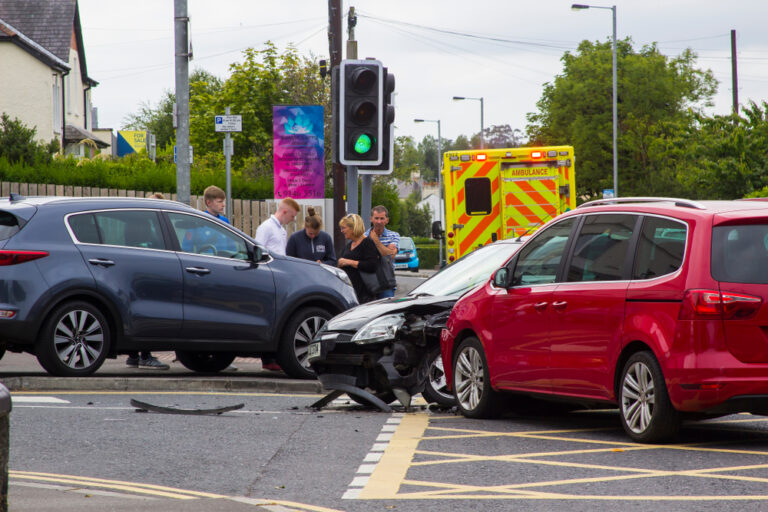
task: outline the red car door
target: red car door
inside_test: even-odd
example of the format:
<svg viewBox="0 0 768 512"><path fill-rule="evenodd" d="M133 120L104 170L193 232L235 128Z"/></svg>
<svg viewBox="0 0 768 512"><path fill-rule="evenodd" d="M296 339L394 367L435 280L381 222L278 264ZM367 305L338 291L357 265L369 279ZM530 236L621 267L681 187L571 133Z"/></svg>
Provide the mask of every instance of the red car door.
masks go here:
<svg viewBox="0 0 768 512"><path fill-rule="evenodd" d="M550 361L549 333L553 311L552 306L552 294L555 289L569 238L579 218L571 217L543 229L520 250L520 255L514 262L511 285L506 291L489 297L493 301L492 310L493 321L489 327L489 368L495 387L507 389L530 390L542 392L550 389L549 371Z"/></svg>
<svg viewBox="0 0 768 512"><path fill-rule="evenodd" d="M555 393L606 399L613 397L613 362L620 351L627 293L631 271L633 237L639 216L626 214L585 215L584 222L575 240L565 279L553 292L550 336L552 389Z"/></svg>

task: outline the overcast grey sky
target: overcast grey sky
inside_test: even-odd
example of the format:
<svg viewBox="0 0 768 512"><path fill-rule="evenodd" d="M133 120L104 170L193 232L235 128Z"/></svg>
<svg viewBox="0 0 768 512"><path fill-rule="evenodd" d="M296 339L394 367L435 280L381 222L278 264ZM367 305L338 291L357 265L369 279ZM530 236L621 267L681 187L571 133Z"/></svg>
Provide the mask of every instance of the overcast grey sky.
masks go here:
<svg viewBox="0 0 768 512"><path fill-rule="evenodd" d="M344 1L344 13L353 4L360 15L356 30L360 57L376 57L396 75L396 135L413 135L418 141L426 134L436 135L436 123L414 124L413 118L440 119L443 137L451 138L480 131L480 105L478 101L452 102L452 96L484 97L486 127L500 123L525 130L527 113L534 111L544 84L562 72L560 57L584 39L605 41L612 33L610 9L570 10L571 0L385 0ZM737 30L740 103L768 100L768 41L765 26L768 15L768 0L617 0L617 38L631 37L636 48L656 41L663 54L673 57L689 46L699 55L698 67L712 70L720 84L711 113L726 114L732 108L730 30ZM143 101L156 105L165 90L174 90L173 27L173 0L134 0L130 2L79 0L88 72L100 84L93 92L93 105L99 108L99 125L120 129L126 115L137 111ZM292 42L301 53L327 59L328 2L324 0L188 0L194 58L189 69L202 68L224 79L231 63L241 60L242 50L248 47L260 48L269 39L282 49ZM590 5L610 7L614 2L594 2Z"/></svg>

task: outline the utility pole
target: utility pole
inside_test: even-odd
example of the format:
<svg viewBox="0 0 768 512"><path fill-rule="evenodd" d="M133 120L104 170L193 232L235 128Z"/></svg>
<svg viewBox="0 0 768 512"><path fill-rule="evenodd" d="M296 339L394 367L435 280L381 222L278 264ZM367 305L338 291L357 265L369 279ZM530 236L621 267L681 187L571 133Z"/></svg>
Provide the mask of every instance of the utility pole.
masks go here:
<svg viewBox="0 0 768 512"><path fill-rule="evenodd" d="M732 69L732 84L733 112L734 114L738 114L739 107L738 104L738 87L737 64L736 37L736 31L731 29L731 47Z"/></svg>
<svg viewBox="0 0 768 512"><path fill-rule="evenodd" d="M344 239L337 227L339 222L345 214L344 199L344 166L338 163L335 154L338 150L338 144L336 130L332 130L332 161L334 197L334 226L333 231L335 251L340 255L344 247ZM329 28L328 35L329 41L330 69L332 70L340 65L342 53L342 29L341 0L329 0ZM331 102L334 105L338 104L338 97L332 97ZM332 95L338 95L338 88L332 87ZM335 108L333 115L336 115Z"/></svg>
<svg viewBox="0 0 768 512"><path fill-rule="evenodd" d="M358 213L358 167L349 165L346 170L347 190L347 207L348 213ZM357 20L354 6L350 6L347 20L348 22L348 37L346 47L346 59L357 59L357 42L355 38L354 30ZM344 115L342 112L340 115Z"/></svg>
<svg viewBox="0 0 768 512"><path fill-rule="evenodd" d="M189 57L188 34L189 20L187 6L187 0L174 0L175 65L175 88L177 111L177 127L176 134L177 156L177 201L186 204L190 204L190 161L189 138L189 87L188 64Z"/></svg>

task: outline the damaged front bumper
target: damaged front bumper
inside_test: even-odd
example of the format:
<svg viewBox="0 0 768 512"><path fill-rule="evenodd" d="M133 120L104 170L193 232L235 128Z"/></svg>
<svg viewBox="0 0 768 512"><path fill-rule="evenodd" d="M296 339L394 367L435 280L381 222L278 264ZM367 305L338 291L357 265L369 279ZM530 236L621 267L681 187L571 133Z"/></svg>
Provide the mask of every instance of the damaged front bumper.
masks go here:
<svg viewBox="0 0 768 512"><path fill-rule="evenodd" d="M423 392L428 375L430 362L427 356L437 342L436 334L442 328L432 322L434 316L399 314L375 319L356 332L323 330L318 332L310 349L309 361L318 378L325 389L345 392L383 410L387 410L378 402L389 403L396 398L406 407L410 406L411 396ZM312 405L317 409L326 403Z"/></svg>

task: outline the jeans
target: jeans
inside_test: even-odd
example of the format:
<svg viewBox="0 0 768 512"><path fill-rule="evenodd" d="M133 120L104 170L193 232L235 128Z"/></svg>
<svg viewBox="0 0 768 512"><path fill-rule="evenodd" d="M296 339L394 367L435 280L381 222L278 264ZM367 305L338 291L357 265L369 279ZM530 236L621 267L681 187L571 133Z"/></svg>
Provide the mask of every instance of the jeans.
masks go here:
<svg viewBox="0 0 768 512"><path fill-rule="evenodd" d="M395 289L394 288L392 289L384 290L378 293L377 298L378 299L389 298L394 297L395 293Z"/></svg>

